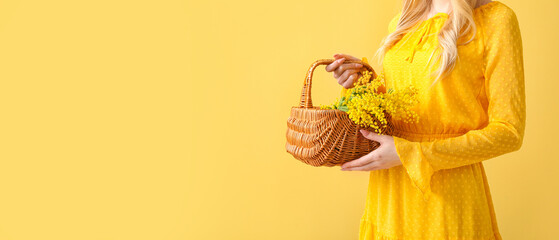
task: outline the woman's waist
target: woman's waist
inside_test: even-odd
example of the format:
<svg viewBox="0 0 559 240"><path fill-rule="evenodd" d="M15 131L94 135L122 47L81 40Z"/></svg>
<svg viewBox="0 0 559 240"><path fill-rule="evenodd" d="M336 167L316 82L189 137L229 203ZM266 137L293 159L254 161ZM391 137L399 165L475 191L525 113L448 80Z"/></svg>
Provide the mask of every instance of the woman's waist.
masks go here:
<svg viewBox="0 0 559 240"><path fill-rule="evenodd" d="M417 122L406 122L401 119L389 119L391 131L391 135L407 139L411 141L430 141L438 139L442 139L455 137L463 135L473 130L483 129L488 123L487 121L479 121L475 119L466 120L458 119L454 119L454 121L449 121L438 118L424 118Z"/></svg>
<svg viewBox="0 0 559 240"><path fill-rule="evenodd" d="M460 136L465 134L470 130L455 131L451 131L447 130L441 131L432 130L430 131L414 129L406 128L395 126L392 130L390 135L406 139L412 141L430 141Z"/></svg>

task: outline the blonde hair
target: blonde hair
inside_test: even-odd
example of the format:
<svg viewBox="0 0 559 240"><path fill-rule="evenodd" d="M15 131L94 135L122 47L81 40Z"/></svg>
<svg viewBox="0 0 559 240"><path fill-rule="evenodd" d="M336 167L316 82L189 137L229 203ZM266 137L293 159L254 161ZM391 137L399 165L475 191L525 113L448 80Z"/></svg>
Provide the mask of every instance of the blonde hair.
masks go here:
<svg viewBox="0 0 559 240"><path fill-rule="evenodd" d="M458 58L457 45L464 45L472 41L475 36L476 28L473 16L473 11L476 5L484 0L450 0L452 9L447 20L442 27L438 35L438 44L437 49L443 49L436 57L435 62L441 60L439 68L432 73L430 77L436 76L431 87L440 79L448 75L453 69ZM430 12L432 5L432 0L403 0L403 7L395 30L386 36L382 41L381 47L376 51L381 67L385 53L403 37L407 33L413 30L412 28L424 18L426 14ZM472 36L469 40L462 43L458 43L458 39L463 36L467 35L470 31L474 32ZM430 61L436 51L433 51L429 60Z"/></svg>

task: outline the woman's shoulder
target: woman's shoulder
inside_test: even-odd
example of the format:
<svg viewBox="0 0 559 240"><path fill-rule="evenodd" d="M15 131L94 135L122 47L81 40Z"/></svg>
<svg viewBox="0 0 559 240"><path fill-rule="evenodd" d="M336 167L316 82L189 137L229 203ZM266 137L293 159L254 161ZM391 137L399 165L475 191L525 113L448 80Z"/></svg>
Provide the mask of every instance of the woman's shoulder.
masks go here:
<svg viewBox="0 0 559 240"><path fill-rule="evenodd" d="M496 26L496 27L503 26L504 23L508 25L516 23L518 22L517 16L514 10L509 6L499 1L492 1L473 10L477 13L483 25L491 27Z"/></svg>
<svg viewBox="0 0 559 240"><path fill-rule="evenodd" d="M517 27L518 23L518 19L516 14L514 10L509 6L499 1L492 1L474 9L474 15L477 15L476 19L480 22L485 31L489 31L494 30L505 27ZM391 34L396 28L402 12L400 11L391 18L391 19L388 25L388 30Z"/></svg>
<svg viewBox="0 0 559 240"><path fill-rule="evenodd" d="M475 9L477 15L478 22L481 26L486 37L486 41L491 41L491 38L496 38L505 37L498 35L509 34L519 31L519 24L517 16L514 10L509 6L499 1L493 1Z"/></svg>

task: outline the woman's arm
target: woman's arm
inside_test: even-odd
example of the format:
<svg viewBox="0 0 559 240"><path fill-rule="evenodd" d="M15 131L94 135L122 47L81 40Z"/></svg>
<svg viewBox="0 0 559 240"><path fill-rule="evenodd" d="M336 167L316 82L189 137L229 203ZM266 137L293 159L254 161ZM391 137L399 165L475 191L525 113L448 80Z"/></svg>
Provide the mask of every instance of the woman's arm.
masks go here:
<svg viewBox="0 0 559 240"><path fill-rule="evenodd" d="M525 90L522 43L519 25L515 14L511 9L507 11L497 12L491 19L485 22L483 26L485 46L484 62L485 70L485 89L489 101L488 108L489 123L482 129L472 130L461 136L426 142L414 142L398 137L394 137L394 142L397 152L413 183L427 196L431 191L430 186L431 177L437 170L455 168L487 160L520 149L523 141L525 126Z"/></svg>

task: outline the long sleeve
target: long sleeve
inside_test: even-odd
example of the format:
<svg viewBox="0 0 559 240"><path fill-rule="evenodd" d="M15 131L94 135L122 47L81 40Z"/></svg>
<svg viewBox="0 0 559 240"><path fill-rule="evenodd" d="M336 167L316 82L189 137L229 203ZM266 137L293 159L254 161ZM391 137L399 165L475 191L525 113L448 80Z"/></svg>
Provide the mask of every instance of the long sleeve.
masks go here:
<svg viewBox="0 0 559 240"><path fill-rule="evenodd" d="M525 91L522 41L517 16L511 11L503 11L484 22L483 30L484 34L484 61L485 91L488 101L487 105L488 123L484 128L470 131L460 136L425 142L414 142L398 137L394 137L396 150L410 178L415 186L421 190L426 200L431 193L430 183L432 175L438 170L454 168L476 163L508 153L519 150L523 141L525 126Z"/></svg>

